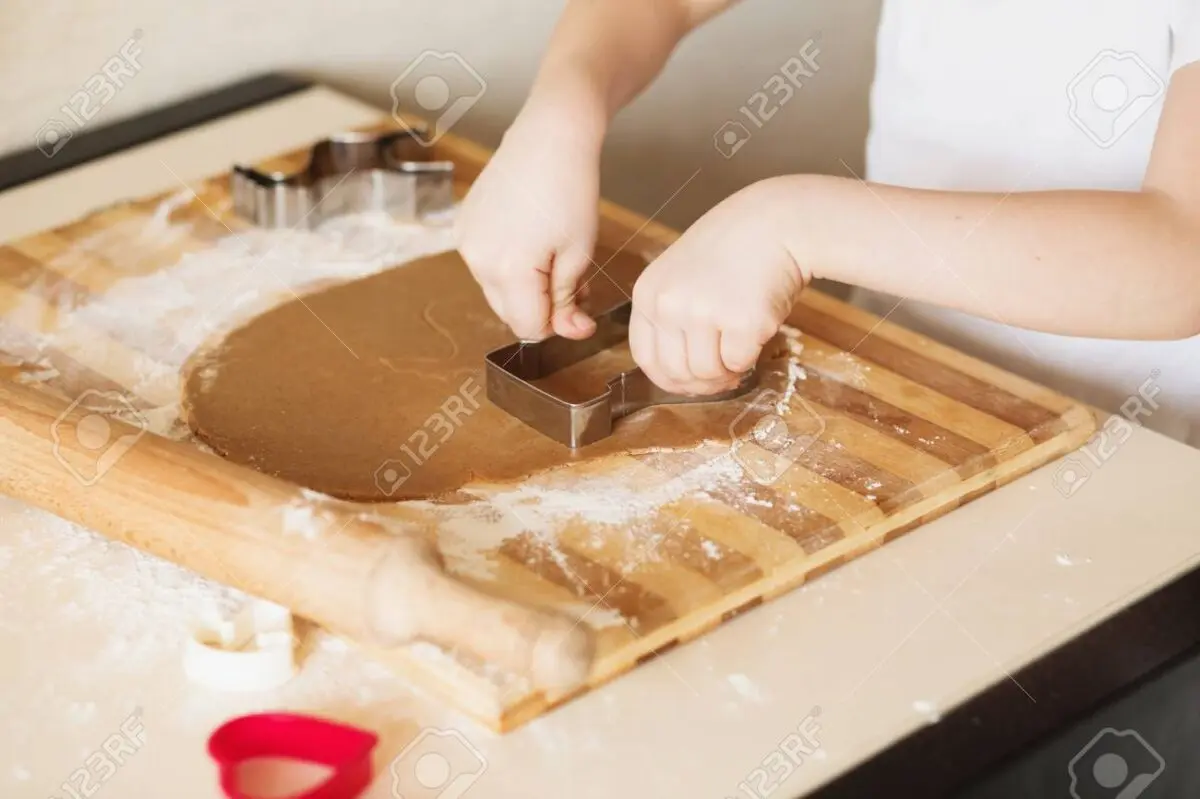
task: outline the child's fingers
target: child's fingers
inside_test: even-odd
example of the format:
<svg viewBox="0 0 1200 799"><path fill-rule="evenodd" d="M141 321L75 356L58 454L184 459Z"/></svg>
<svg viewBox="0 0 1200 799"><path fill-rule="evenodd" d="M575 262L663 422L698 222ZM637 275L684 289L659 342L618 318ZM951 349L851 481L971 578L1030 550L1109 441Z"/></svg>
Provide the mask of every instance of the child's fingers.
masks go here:
<svg viewBox="0 0 1200 799"><path fill-rule="evenodd" d="M503 302L503 295L499 286L488 283L480 283L483 292L486 300L489 306L497 317L504 321L506 320Z"/></svg>
<svg viewBox="0 0 1200 799"><path fill-rule="evenodd" d="M579 340L588 338L595 332L596 324L594 320L581 310L577 308L569 311L555 311L552 318L551 326L555 334L572 339Z"/></svg>
<svg viewBox="0 0 1200 799"><path fill-rule="evenodd" d="M540 340L549 335L550 300L547 291L547 279L545 274L535 269L529 269L508 275L500 290L500 303L505 313L501 317L512 330L515 336L524 340Z"/></svg>
<svg viewBox="0 0 1200 799"><path fill-rule="evenodd" d="M689 365L686 339L682 330L664 327L660 322L656 327L655 345L660 368L668 378L668 385L659 384L665 389L675 392L686 392L694 379Z"/></svg>
<svg viewBox="0 0 1200 799"><path fill-rule="evenodd" d="M689 329L686 333L687 360L693 378L708 383L728 380L730 376L723 363L720 351L720 332L713 326L703 326Z"/></svg>
<svg viewBox="0 0 1200 799"><path fill-rule="evenodd" d="M646 316L638 311L635 303L635 307L630 321L629 334L629 343L631 354L635 362L651 381L661 387L669 378L662 370L658 361L657 350L656 334L652 325Z"/></svg>
<svg viewBox="0 0 1200 799"><path fill-rule="evenodd" d="M595 321L578 306L581 298L579 282L591 261L588 249L577 245L573 245L555 256L550 279L550 286L552 305L552 325L556 333L575 339L586 338L595 331Z"/></svg>
<svg viewBox="0 0 1200 799"><path fill-rule="evenodd" d="M727 330L722 332L720 339L720 356L725 368L734 374L742 374L748 371L755 365L762 347L757 337L745 331L733 330Z"/></svg>

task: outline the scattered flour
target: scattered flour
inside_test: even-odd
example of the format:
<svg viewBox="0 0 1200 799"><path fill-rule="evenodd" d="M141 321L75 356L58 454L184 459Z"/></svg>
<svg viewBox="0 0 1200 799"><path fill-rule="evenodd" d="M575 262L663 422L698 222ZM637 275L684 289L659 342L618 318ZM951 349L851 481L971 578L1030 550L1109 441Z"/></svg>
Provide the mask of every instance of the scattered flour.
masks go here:
<svg viewBox="0 0 1200 799"><path fill-rule="evenodd" d="M179 438L188 434L179 416L179 372L190 355L269 307L325 285L358 278L419 257L453 249L452 212L437 224L403 224L382 213L354 214L328 219L314 229L278 230L251 228L219 239L204 251L184 252L199 223L178 212L196 198L189 189L164 198L150 214L117 215L112 225L76 242L50 265L57 271L82 276L101 257L110 269L128 270L103 293L59 300L57 329L47 335L24 329L20 342L0 340L0 348L34 364L49 350L60 350L98 373L112 376L151 404L128 421L157 434ZM494 517L486 524L459 509L452 512L440 534L445 551L462 562L464 571L489 572L486 559L478 557L522 530L547 536L575 517L601 528L625 526L641 545L637 557L652 558L663 536L641 538L658 512L668 504L703 491L741 473L737 464L727 457L650 489L618 481L590 480L584 492L577 485L525 485L486 496ZM284 529L307 538L317 534L316 511L307 503L285 509ZM784 402L789 402L805 372L795 357L802 347L799 330L784 326L791 352ZM173 251L182 252L171 266L145 261L149 256L161 259Z"/></svg>
<svg viewBox="0 0 1200 799"><path fill-rule="evenodd" d="M71 722L77 724L89 721L96 713L96 702L88 701L83 702L72 702L68 708L68 715Z"/></svg>
<svg viewBox="0 0 1200 799"><path fill-rule="evenodd" d="M288 534L298 535L308 540L314 540L322 533L323 525L314 506L307 502L296 502L285 506L282 510L283 519L282 521L283 531Z"/></svg>
<svg viewBox="0 0 1200 799"><path fill-rule="evenodd" d="M86 641L72 649L87 653L77 660L58 658L44 675L22 674L22 658L15 660L13 677L32 689L5 697L5 710L10 718L40 716L56 730L61 748L79 743L79 765L112 731L113 719L127 716L129 700L141 702L150 716L146 726L169 737L172 729L190 729L192 737L238 714L283 707L327 714L330 710L378 728L381 719L410 717L417 713L442 712L428 701L419 699L403 679L336 637L301 622L300 670L293 680L273 691L244 694L213 692L190 687L182 692L182 646L200 618L233 615L248 599L247 595L203 578L163 560L109 540L42 511L0 497L0 522L6 529L0 547L0 603L17 617L35 606L45 628L33 631L20 621L1 622L32 649L42 645L47 634ZM60 784L76 765L70 763L45 774L17 764L0 777L0 795L27 795L14 789L14 783ZM39 750L9 752L9 762L19 764ZM118 696L97 692L115 684L130 687ZM161 716L163 706L179 708L168 717Z"/></svg>
<svg viewBox="0 0 1200 799"><path fill-rule="evenodd" d="M59 518L31 508L17 510L15 503L3 508L5 514L20 514L31 522L20 538L20 546L46 551L35 573L18 576L6 572L0 592L0 599L12 592L11 602L33 581L53 590L59 587L66 599L57 609L67 620L89 621L102 616L107 637L88 665L100 669L116 666L126 670L152 666L160 659L164 648L178 647L191 630L191 621L200 608L213 605L230 611L246 599L243 593L204 579L181 567L102 537ZM89 712L83 706L70 708L73 715Z"/></svg>
<svg viewBox="0 0 1200 799"><path fill-rule="evenodd" d="M808 378L800 359L803 349L803 344L800 330L786 324L781 326L780 332L785 337L788 353L786 367L784 391L776 403L775 412L781 415L786 413L798 390L798 383Z"/></svg>
<svg viewBox="0 0 1200 799"><path fill-rule="evenodd" d="M913 701L912 708L915 712L923 716L930 723L937 723L941 718L941 712L935 704L929 701L919 699Z"/></svg>
<svg viewBox="0 0 1200 799"><path fill-rule="evenodd" d="M1041 599L1052 602L1061 603L1068 606L1072 606L1077 604L1077 601L1074 597L1054 592L1041 592Z"/></svg>
<svg viewBox="0 0 1200 799"><path fill-rule="evenodd" d="M48 364L43 361L34 368L22 371L18 374L16 379L18 383L25 384L30 384L41 383L55 379L61 376L61 372L56 368Z"/></svg>
<svg viewBox="0 0 1200 799"><path fill-rule="evenodd" d="M322 493L306 488L299 488L300 497L290 503L279 508L281 516L281 529L286 534L299 536L307 540L314 540L324 534L333 534L339 531L337 525L345 526L350 523L340 515L333 512L333 508L339 504L339 500ZM395 528L398 533L404 531L404 527L390 520L386 520L387 524ZM369 513L357 514L365 519L375 519Z"/></svg>
<svg viewBox="0 0 1200 799"><path fill-rule="evenodd" d="M138 239L144 239L156 236L169 235L172 230L171 216L176 211L188 205L196 199L196 195L190 187L186 187L163 199L156 208L151 218L141 230Z"/></svg>
<svg viewBox="0 0 1200 799"><path fill-rule="evenodd" d="M727 676L727 680L731 687L742 697L755 703L760 703L764 701L764 697L761 690L756 683L743 673L732 673Z"/></svg>
<svg viewBox="0 0 1200 799"><path fill-rule="evenodd" d="M1058 565L1065 567L1071 567L1083 564L1084 565L1092 563L1091 557L1078 558L1062 552L1055 554L1055 560Z"/></svg>
<svg viewBox="0 0 1200 799"><path fill-rule="evenodd" d="M558 606L558 610L563 613L577 618L581 623L585 623L595 629L619 626L627 623L624 618L615 608L605 607L598 603L580 603L570 605Z"/></svg>
<svg viewBox="0 0 1200 799"><path fill-rule="evenodd" d="M560 479L534 480L479 493L479 510L464 512L460 509L438 520L439 549L455 562L454 569L486 578L494 571L488 555L514 536L524 534L536 536L563 570L572 574L571 566L558 545L558 533L575 521L586 522L587 538L573 539L572 545L583 551L621 552L622 561L614 566L625 575L647 564L662 561L677 544L675 521L662 516L663 509L681 500L710 497L710 492L741 478L743 468L726 452L685 473L653 486L638 485L636 476L592 476L586 479L586 491L578 478L565 471ZM716 545L710 542L704 552L711 558ZM589 614L588 622L595 627L595 618Z"/></svg>
<svg viewBox="0 0 1200 799"><path fill-rule="evenodd" d="M498 574L494 553L517 536L535 536L544 551L566 574L573 574L572 566L557 537L565 528L575 532L570 545L579 552L604 551L609 565L626 575L644 566L665 560L679 544L677 525L688 523L663 514L664 509L682 500L711 499L714 492L726 486L742 484L743 468L724 446L707 461L688 471L657 484L645 485L634 475L592 475L582 479L568 470L546 473L522 483L472 488L465 491L477 500L463 505L413 501L405 503L405 510L422 514L436 534L438 547L451 571L486 583ZM563 606L562 611L576 615L594 629L633 622L608 606L582 602L577 606ZM699 549L706 558L719 559L723 551L715 541L701 540ZM385 516L374 519L387 526L396 525L397 520ZM620 562L612 563L611 554L620 553Z"/></svg>
<svg viewBox="0 0 1200 799"><path fill-rule="evenodd" d="M205 251L184 252L196 235L195 223L173 217L195 198L188 189L163 199L150 215L130 214L61 253L50 267L79 280L100 260L123 273L105 292L85 297L62 295L50 300L58 325L51 333L39 332L45 305L17 308L0 329L0 353L20 361L22 381L51 383L65 377L48 356L56 351L131 388L143 402L134 410L111 407L107 410L155 434L183 439L188 431L180 418L179 373L191 355L268 308L319 288L372 274L394 265L454 248L451 225L403 225L382 214L347 215L329 220L312 230L249 230L217 240ZM109 671L130 675L177 667L180 647L199 616L232 614L247 595L38 511L3 509L30 515L29 524L18 545L52 553L38 559L38 571L0 580L0 599L32 583L61 588L64 600L54 606L64 619L103 629L100 647L85 665L89 682ZM587 477L586 492L578 478L545 479L476 492L479 502L466 505L409 504L437 518L438 545L454 571L485 579L494 573L489 554L514 535L531 534L549 542L552 556L563 557L552 537L571 520L587 521L593 539L577 542L578 547L610 547L618 535L628 571L663 557L672 540L660 512L686 498L703 498L723 486L742 481L742 467L727 453L683 474L648 487L630 479ZM329 693L351 691L362 706L395 699L399 681L389 671L358 658L340 639L316 632L302 670L277 696L319 706ZM306 490L302 499L280 510L283 531L309 539L321 534L324 495ZM781 403L785 411L806 375L798 357L803 346L798 330L784 326L790 355ZM594 628L629 624L611 607L582 602L563 608ZM46 686L45 705L59 704L67 717L81 724L96 715L96 705ZM742 698L761 703L763 694L744 674L733 674L728 682ZM453 657L435 646L414 646L416 656L444 666ZM494 671L487 674L504 688L527 690L515 677ZM205 719L220 709L197 699L194 712ZM719 558L720 547L706 540L701 549L707 558ZM0 571L12 560L12 553L0 547ZM160 263L172 250L182 252L169 267Z"/></svg>
<svg viewBox="0 0 1200 799"><path fill-rule="evenodd" d="M333 218L310 230L264 229L253 228L218 239L208 249L171 256L187 247L196 223L172 219L172 215L194 198L188 190L163 199L150 215L138 214L115 220L112 225L75 242L50 263L51 269L79 280L101 257L111 270L127 269L104 292L83 297L59 291L52 301L58 327L48 333L37 330L45 317L41 304L5 313L8 324L0 327L0 350L30 363L45 363L44 355L54 349L126 386L150 405L145 426L157 434L180 437L186 432L179 422L179 372L190 355L270 307L330 284L362 277L416 258L454 248L451 225L409 224L397 222L384 213L353 214ZM25 381L50 381L59 376L49 363L43 371L26 373ZM169 267L151 261L176 257Z"/></svg>
<svg viewBox="0 0 1200 799"><path fill-rule="evenodd" d="M518 699L529 694L533 689L533 685L527 677L513 674L496 666L479 662L467 657L449 652L438 646L427 642L418 642L407 647L408 652L423 662L443 673L465 669L489 681L497 691L501 704L506 704L506 698Z"/></svg>
<svg viewBox="0 0 1200 799"><path fill-rule="evenodd" d="M828 357L823 364L823 368L832 377L838 381L859 389L865 389L867 382L867 373L872 370L871 365L863 362L854 356L846 352L838 352Z"/></svg>
<svg viewBox="0 0 1200 799"><path fill-rule="evenodd" d="M803 334L799 329L791 325L785 323L780 326L780 332L785 338L788 348L795 354L799 355L803 348L802 338Z"/></svg>
<svg viewBox="0 0 1200 799"><path fill-rule="evenodd" d="M727 482L740 479L743 473L741 465L728 454L724 454L665 482L647 487L636 482L636 478L589 477L587 481L587 492L580 491L578 482L572 478L566 485L545 484L534 481L523 483L486 496L488 503L502 512L510 513L524 523L524 529L538 533L552 533L566 520L581 519L598 526L623 526L653 516L664 507L687 497L701 495Z"/></svg>

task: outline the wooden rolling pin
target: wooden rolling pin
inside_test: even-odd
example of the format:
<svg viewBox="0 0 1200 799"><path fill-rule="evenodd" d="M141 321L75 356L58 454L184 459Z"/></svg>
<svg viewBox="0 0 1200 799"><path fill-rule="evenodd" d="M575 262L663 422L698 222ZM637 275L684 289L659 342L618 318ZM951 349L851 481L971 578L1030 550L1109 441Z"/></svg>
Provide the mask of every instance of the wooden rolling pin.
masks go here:
<svg viewBox="0 0 1200 799"><path fill-rule="evenodd" d="M489 595L447 576L435 548L421 535L396 535L332 503L311 517L316 529L288 530L287 519L312 504L296 486L206 453L190 444L152 435L118 420L76 408L43 391L0 378L0 491L218 581L284 606L334 632L369 646L388 648L419 640L464 650L526 678L545 691L567 691L586 679L595 649L590 630L566 617Z"/></svg>

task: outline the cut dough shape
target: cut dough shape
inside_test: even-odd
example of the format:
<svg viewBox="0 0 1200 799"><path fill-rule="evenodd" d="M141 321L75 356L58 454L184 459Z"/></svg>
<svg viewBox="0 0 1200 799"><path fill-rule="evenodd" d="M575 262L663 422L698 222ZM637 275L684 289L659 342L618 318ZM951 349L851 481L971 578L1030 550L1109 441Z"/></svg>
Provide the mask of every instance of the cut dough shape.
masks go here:
<svg viewBox="0 0 1200 799"><path fill-rule="evenodd" d="M513 340L510 330L493 314L457 252L421 259L283 304L261 315L192 358L184 373L184 406L190 427L200 439L229 459L329 495L357 501L393 501L444 495L472 482L503 482L558 466L613 453L666 448L690 448L705 440L728 438L730 425L745 406L744 401L650 408L618 422L612 436L575 452L533 430L485 400L484 353ZM589 274L587 307L601 310L626 298L646 261L632 254L597 251L595 261L604 266L604 275ZM603 378L629 366L628 350L603 353L550 378L562 387L603 384Z"/></svg>

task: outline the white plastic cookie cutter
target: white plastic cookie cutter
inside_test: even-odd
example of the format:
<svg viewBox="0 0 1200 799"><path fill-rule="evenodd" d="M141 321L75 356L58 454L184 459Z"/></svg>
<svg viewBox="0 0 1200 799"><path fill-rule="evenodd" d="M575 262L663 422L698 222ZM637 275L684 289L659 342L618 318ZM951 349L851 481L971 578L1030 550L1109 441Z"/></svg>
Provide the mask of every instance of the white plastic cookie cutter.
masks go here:
<svg viewBox="0 0 1200 799"><path fill-rule="evenodd" d="M286 608L263 600L252 600L231 619L218 616L214 622L200 625L185 643L184 656L184 672L190 680L214 689L229 691L260 691L277 687L287 682L296 673L295 644L291 612Z"/></svg>

